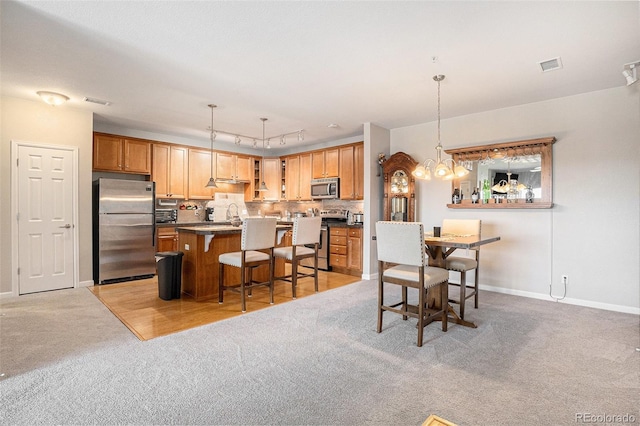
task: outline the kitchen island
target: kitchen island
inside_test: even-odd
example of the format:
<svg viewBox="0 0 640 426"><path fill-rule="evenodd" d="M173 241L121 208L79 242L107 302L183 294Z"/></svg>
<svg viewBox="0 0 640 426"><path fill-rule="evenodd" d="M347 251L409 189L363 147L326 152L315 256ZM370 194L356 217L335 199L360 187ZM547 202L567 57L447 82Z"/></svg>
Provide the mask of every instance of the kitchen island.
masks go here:
<svg viewBox="0 0 640 426"><path fill-rule="evenodd" d="M218 296L219 265L218 258L220 254L241 250L241 227L236 227L229 225L177 226L178 238L178 250L184 252L182 267L182 292L192 297L197 301L212 299ZM289 225L278 225L274 240L277 246L291 244L284 235L292 227ZM240 269L230 267L224 272L225 284L233 285L240 282ZM268 267L264 265L257 268L254 272L254 278L263 281L268 280ZM276 258L274 276L284 276L284 260Z"/></svg>

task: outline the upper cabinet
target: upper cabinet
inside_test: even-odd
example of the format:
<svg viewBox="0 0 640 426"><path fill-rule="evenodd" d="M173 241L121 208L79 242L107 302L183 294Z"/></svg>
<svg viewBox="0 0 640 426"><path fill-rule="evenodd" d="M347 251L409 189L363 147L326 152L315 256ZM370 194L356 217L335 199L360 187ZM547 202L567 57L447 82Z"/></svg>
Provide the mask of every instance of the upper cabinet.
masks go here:
<svg viewBox="0 0 640 426"><path fill-rule="evenodd" d="M315 179L320 178L335 177L339 177L339 149L338 147L312 152L312 178Z"/></svg>
<svg viewBox="0 0 640 426"><path fill-rule="evenodd" d="M344 200L362 200L364 196L364 143L353 144L339 147L339 166L340 188L340 198Z"/></svg>
<svg viewBox="0 0 640 426"><path fill-rule="evenodd" d="M210 177L215 177L215 167L213 170L213 176L211 176L212 161L212 152L208 150L189 149L188 164L189 164L188 179L188 199L212 199L215 194L215 188L205 187ZM214 154L214 167L215 165L215 151Z"/></svg>
<svg viewBox="0 0 640 426"><path fill-rule="evenodd" d="M311 200L310 182L311 180L311 153L298 154L284 158L286 175L285 182L285 188L286 200L291 201L306 201Z"/></svg>
<svg viewBox="0 0 640 426"><path fill-rule="evenodd" d="M253 160L255 167L255 175L251 184L252 187L253 201L280 201L281 195L281 187L282 183L281 176L281 162L279 158L258 158ZM260 184L264 181L268 191L259 191ZM246 191L245 192L245 200L247 200Z"/></svg>
<svg viewBox="0 0 640 426"><path fill-rule="evenodd" d="M252 160L250 157L224 152L217 152L217 156L216 160L217 166L216 179L224 181L250 181L252 177Z"/></svg>
<svg viewBox="0 0 640 426"><path fill-rule="evenodd" d="M174 145L158 144L153 144L153 162L152 179L156 184L156 196L159 198L179 198L183 199L187 198L187 190L189 162L188 148Z"/></svg>
<svg viewBox="0 0 640 426"><path fill-rule="evenodd" d="M148 141L100 133L94 133L93 154L93 169L96 171L102 171L119 172L141 174L151 174L151 143Z"/></svg>

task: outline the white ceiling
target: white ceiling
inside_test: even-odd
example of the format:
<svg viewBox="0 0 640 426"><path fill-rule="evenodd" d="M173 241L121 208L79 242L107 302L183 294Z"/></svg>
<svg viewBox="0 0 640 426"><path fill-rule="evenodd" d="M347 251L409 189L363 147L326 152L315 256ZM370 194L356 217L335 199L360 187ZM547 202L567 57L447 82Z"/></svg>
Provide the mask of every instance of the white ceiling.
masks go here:
<svg viewBox="0 0 640 426"><path fill-rule="evenodd" d="M625 85L623 64L640 60L640 1L567 2L399 2L195 2L1 1L1 79L3 95L36 100L36 90L61 91L72 99L65 105L94 111L96 123L184 137L208 143L209 102L219 105L215 113L216 128L259 137L263 134L259 117L267 117L266 134L270 136L305 128L305 145L361 135L365 121L390 129L436 120L437 85L431 78L436 74L447 75L442 84L442 118L447 118ZM564 68L543 74L537 62L560 56ZM82 102L84 96L110 101L111 107ZM297 144L292 137L287 147Z"/></svg>

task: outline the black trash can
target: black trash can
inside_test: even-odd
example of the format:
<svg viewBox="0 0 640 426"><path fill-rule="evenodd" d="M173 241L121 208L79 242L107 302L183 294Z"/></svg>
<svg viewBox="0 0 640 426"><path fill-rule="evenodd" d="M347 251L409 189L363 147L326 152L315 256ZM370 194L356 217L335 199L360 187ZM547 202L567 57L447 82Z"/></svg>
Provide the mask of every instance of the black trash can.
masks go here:
<svg viewBox="0 0 640 426"><path fill-rule="evenodd" d="M156 255L156 260L158 283L159 297L164 300L179 299L181 296L181 273L183 252L158 252Z"/></svg>

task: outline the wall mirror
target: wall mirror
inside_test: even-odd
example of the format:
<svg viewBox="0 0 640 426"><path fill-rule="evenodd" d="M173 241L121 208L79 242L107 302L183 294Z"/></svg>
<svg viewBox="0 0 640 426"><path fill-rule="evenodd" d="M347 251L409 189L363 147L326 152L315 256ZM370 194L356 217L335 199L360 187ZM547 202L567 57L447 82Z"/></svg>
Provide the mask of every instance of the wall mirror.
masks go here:
<svg viewBox="0 0 640 426"><path fill-rule="evenodd" d="M447 204L451 208L552 208L552 145L556 141L555 137L544 138L445 150L445 152L451 155L456 163L466 167L470 172L466 176L452 180L452 192L457 188L460 192L463 200L458 204ZM482 202L482 184L486 179L489 183L491 196L488 203ZM476 187L480 193L480 200L474 204L471 196Z"/></svg>
<svg viewBox="0 0 640 426"><path fill-rule="evenodd" d="M397 152L387 159L382 165L384 177L384 220L393 221L411 222L415 221L415 178L411 175L411 171L416 167L417 162L408 155L402 152Z"/></svg>

